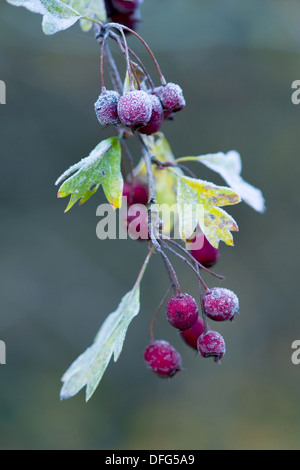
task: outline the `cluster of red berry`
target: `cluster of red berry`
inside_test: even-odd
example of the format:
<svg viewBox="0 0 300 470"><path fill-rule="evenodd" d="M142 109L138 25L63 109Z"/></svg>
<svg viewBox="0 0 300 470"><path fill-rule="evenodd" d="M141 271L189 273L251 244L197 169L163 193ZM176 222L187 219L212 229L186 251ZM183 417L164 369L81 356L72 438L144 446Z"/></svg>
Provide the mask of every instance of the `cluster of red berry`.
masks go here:
<svg viewBox="0 0 300 470"><path fill-rule="evenodd" d="M166 316L168 321L172 326L180 331L180 335L187 345L196 350L204 357L212 357L218 363L225 353L225 343L221 334L210 329L207 324L205 317L215 321L225 321L233 319L239 308L239 300L235 293L228 289L219 287L207 289L202 299L204 317L199 316L198 306L194 298L188 294L180 292L169 299L166 309ZM171 344L163 340L154 340L145 350L144 357L147 365L160 377L172 377L181 369L182 363L181 357ZM127 203L129 207L134 204L147 205L148 192L145 186L135 180L132 184L125 182L123 194L127 199ZM210 267L214 265L219 257L219 250L213 247L204 236L202 248L191 250L191 256L205 267ZM147 221L145 220L145 230L147 230Z"/></svg>
<svg viewBox="0 0 300 470"><path fill-rule="evenodd" d="M168 83L148 91L140 90L134 90L126 92L121 96L117 91L103 89L95 104L95 111L98 119L101 125L121 124L133 130L137 130L142 134L150 135L158 131L162 124L164 119L169 119L173 117L173 113L178 111L184 108L185 102L181 88L177 85L173 83Z"/></svg>
<svg viewBox="0 0 300 470"><path fill-rule="evenodd" d="M197 304L194 298L186 293L179 293L170 298L167 304L166 311L166 316L169 323L180 331L180 335L187 345L196 350L205 358L212 357L217 363L224 355L226 350L224 339L221 334L208 328L206 321L199 317ZM181 370L182 364L181 356L171 344L163 340L154 340L146 349L144 353L144 358L148 367L160 377L171 377ZM231 290L224 288L215 287L211 289L208 289L203 298L204 315L215 321L233 320L234 315L238 312L239 302L237 297Z"/></svg>

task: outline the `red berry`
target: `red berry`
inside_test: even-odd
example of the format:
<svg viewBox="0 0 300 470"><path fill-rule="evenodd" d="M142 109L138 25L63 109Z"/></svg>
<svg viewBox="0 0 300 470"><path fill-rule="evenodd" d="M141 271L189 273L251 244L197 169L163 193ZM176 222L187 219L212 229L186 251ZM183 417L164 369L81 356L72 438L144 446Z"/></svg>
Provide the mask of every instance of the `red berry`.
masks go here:
<svg viewBox="0 0 300 470"><path fill-rule="evenodd" d="M139 128L138 131L143 134L150 135L158 131L160 128L164 119L164 115L162 106L160 100L154 95L149 95L151 99L152 103L152 113L149 121L146 125Z"/></svg>
<svg viewBox="0 0 300 470"><path fill-rule="evenodd" d="M210 357L214 358L215 362L219 362L224 355L226 351L225 343L223 338L218 332L210 330L206 333L201 334L197 342L197 348L200 354L205 358Z"/></svg>
<svg viewBox="0 0 300 470"><path fill-rule="evenodd" d="M114 124L119 122L117 109L118 103L120 96L116 91L111 90L107 91L105 89L100 95L94 105L96 114L99 121L101 125L107 125Z"/></svg>
<svg viewBox="0 0 300 470"><path fill-rule="evenodd" d="M216 288L209 289L203 297L203 304L206 315L213 320L218 321L232 320L234 316L238 311L239 307L239 302L238 298L235 293L228 289L224 288L214 287Z"/></svg>
<svg viewBox="0 0 300 470"><path fill-rule="evenodd" d="M129 127L134 128L147 124L149 122L152 112L152 102L149 94L141 90L134 90L126 93L122 95L118 103L118 116L122 124Z"/></svg>
<svg viewBox="0 0 300 470"><path fill-rule="evenodd" d="M197 320L198 316L198 307L196 302L193 297L186 293L181 293L175 295L169 299L166 309L166 313L169 323L173 326L178 329L183 330L190 328L194 325Z"/></svg>
<svg viewBox="0 0 300 470"><path fill-rule="evenodd" d="M186 103L183 94L182 90L180 86L169 81L165 86L162 86L155 88L154 93L161 101L164 109L171 110L174 112L184 109Z"/></svg>
<svg viewBox="0 0 300 470"><path fill-rule="evenodd" d="M191 328L181 331L180 330L180 335L187 345L196 350L197 350L197 341L199 337L204 331L204 323L202 318L200 316Z"/></svg>
<svg viewBox="0 0 300 470"><path fill-rule="evenodd" d="M143 2L143 0L111 0L112 5L115 10L120 13L124 14L128 14L134 12Z"/></svg>
<svg viewBox="0 0 300 470"><path fill-rule="evenodd" d="M182 362L180 354L166 341L162 340L156 340L149 345L146 349L144 353L144 358L147 365L154 372L159 376L163 378L170 377L174 376L177 372L181 370Z"/></svg>
<svg viewBox="0 0 300 470"><path fill-rule="evenodd" d="M200 263L204 266L206 267L210 267L214 265L217 261L219 257L219 250L212 246L205 236L202 233L199 238L197 234L196 237L191 240L191 243L195 243L199 240L201 243L201 238L203 239L203 243L201 248L197 249L192 249L190 252L193 257Z"/></svg>
<svg viewBox="0 0 300 470"><path fill-rule="evenodd" d="M148 190L146 186L142 185L139 181L135 180L134 180L132 184L127 182L124 183L123 192L123 197L124 195L127 199L127 205L130 206L134 204L139 204L146 205L148 201Z"/></svg>

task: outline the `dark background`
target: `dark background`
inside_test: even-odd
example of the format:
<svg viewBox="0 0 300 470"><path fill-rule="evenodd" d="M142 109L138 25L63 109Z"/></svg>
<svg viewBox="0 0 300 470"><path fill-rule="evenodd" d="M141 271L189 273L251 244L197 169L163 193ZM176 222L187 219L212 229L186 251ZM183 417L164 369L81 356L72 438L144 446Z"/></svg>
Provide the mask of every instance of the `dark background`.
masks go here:
<svg viewBox="0 0 300 470"><path fill-rule="evenodd" d="M149 340L148 325L168 282L160 259L154 256L142 282L140 315L130 325L120 360L110 364L99 387L86 405L83 392L69 401L59 402L60 378L71 363L92 341L104 318L116 308L121 298L133 285L146 253L145 244L132 241L99 241L96 236L96 208L104 199L101 189L84 205L64 214L67 199L57 200L54 182L65 169L85 156L104 138L112 134L111 130L102 131L94 114L93 104L99 93L99 49L91 34L82 33L78 25L49 38L41 32L41 16L0 2L0 77L7 85L7 105L0 105L0 221L0 337L7 346L7 364L0 367L0 448L10 449L300 449L300 367L291 362L291 343L300 337L299 302L299 181L300 107L291 103L291 83L300 78L300 5L298 1L236 0L145 0L142 10L143 18L139 31L156 54L167 80L179 83L184 90L187 107L174 121L165 123L163 129L176 157L237 149L242 155L244 179L263 190L268 210L262 216L243 203L228 210L237 220L241 231L234 236L235 247L221 246L222 254L216 270L226 276L225 286L235 291L240 298L240 315L233 323L217 325L226 340L227 352L220 366L198 357L186 347L161 313L156 328L156 336L170 341L181 353L185 370L172 380L161 380L144 367L143 351ZM175 263L184 289L197 297L197 283L185 266ZM224 184L219 176L199 165L193 168L201 178ZM139 44L131 38L130 43L149 65L152 75L157 76ZM209 286L220 284L206 276ZM117 60L120 53L113 47Z"/></svg>

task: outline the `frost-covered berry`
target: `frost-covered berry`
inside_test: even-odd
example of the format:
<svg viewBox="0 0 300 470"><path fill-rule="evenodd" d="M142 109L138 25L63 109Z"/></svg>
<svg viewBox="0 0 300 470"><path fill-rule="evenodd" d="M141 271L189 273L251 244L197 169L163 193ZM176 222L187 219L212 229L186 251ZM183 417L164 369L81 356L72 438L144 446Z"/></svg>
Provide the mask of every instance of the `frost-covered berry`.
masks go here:
<svg viewBox="0 0 300 470"><path fill-rule="evenodd" d="M148 201L148 190L146 186L142 185L139 181L135 180L131 183L133 184L126 182L124 183L123 192L123 196L127 198L127 205L130 206L134 204L139 204L146 205Z"/></svg>
<svg viewBox="0 0 300 470"><path fill-rule="evenodd" d="M199 352L204 358L213 357L215 362L219 362L224 355L226 351L225 342L223 337L217 332L211 330L207 332L200 335L197 342L197 348Z"/></svg>
<svg viewBox="0 0 300 470"><path fill-rule="evenodd" d="M235 314L238 313L239 306L239 302L238 298L235 293L230 290L225 288L215 287L216 288L209 289L203 297L203 304L206 315L213 320L218 321L232 320Z"/></svg>
<svg viewBox="0 0 300 470"><path fill-rule="evenodd" d="M200 316L191 328L181 331L180 330L180 335L187 345L196 350L197 350L197 341L199 337L204 331L204 323L202 318Z"/></svg>
<svg viewBox="0 0 300 470"><path fill-rule="evenodd" d="M141 90L134 90L128 92L121 96L118 105L118 115L119 119L123 125L134 128L145 125L149 122L152 112L152 102L149 94Z"/></svg>
<svg viewBox="0 0 300 470"><path fill-rule="evenodd" d="M208 268L208 267L212 267L217 261L219 257L220 253L218 248L213 247L204 235L200 236L203 237L203 244L201 248L197 249L192 249L190 252L193 257L200 263L204 266ZM193 244L197 241L195 237L192 241Z"/></svg>
<svg viewBox="0 0 300 470"><path fill-rule="evenodd" d="M153 95L149 95L151 99L152 103L152 113L149 121L146 125L139 128L138 131L143 134L150 135L158 131L160 128L164 119L164 114L161 102L160 101L157 96Z"/></svg>
<svg viewBox="0 0 300 470"><path fill-rule="evenodd" d="M190 328L194 325L197 320L198 316L198 307L196 302L193 297L186 293L181 293L175 295L169 299L166 309L166 315L168 320L171 325L178 329L183 330Z"/></svg>
<svg viewBox="0 0 300 470"><path fill-rule="evenodd" d="M170 345L167 341L161 340L156 340L151 343L146 349L144 353L144 358L147 365L152 371L162 378L173 377L177 372L181 370L182 364L181 356L180 355L173 346Z"/></svg>
<svg viewBox="0 0 300 470"><path fill-rule="evenodd" d="M134 12L143 2L143 0L111 0L111 3L114 9L118 12L124 14L128 14Z"/></svg>
<svg viewBox="0 0 300 470"><path fill-rule="evenodd" d="M185 107L186 104L181 87L178 85L170 82L163 86L157 87L154 91L155 95L160 99L164 109L168 110L172 110L174 112L181 110Z"/></svg>
<svg viewBox="0 0 300 470"><path fill-rule="evenodd" d="M99 96L97 100L94 105L96 114L99 121L101 125L108 125L118 123L119 121L117 109L120 96L116 91L110 90L104 90Z"/></svg>

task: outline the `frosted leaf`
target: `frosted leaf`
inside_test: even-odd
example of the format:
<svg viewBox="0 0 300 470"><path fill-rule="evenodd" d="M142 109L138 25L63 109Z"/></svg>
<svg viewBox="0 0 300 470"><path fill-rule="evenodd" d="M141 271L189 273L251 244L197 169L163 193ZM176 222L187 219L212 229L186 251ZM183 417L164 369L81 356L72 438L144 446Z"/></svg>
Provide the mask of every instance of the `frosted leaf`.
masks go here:
<svg viewBox="0 0 300 470"><path fill-rule="evenodd" d="M261 213L265 212L265 201L261 190L244 181L240 174L242 169L241 156L236 150L232 150L226 153L221 152L194 157L185 157L177 159L178 162L187 160L200 162L212 170L220 174L230 187L239 194L242 200L252 207L255 210Z"/></svg>
<svg viewBox="0 0 300 470"><path fill-rule="evenodd" d="M42 5L40 0L7 0L8 3L17 7L22 6L29 10L35 13L45 14L46 10L44 6Z"/></svg>
<svg viewBox="0 0 300 470"><path fill-rule="evenodd" d="M82 353L71 365L62 377L63 384L60 395L61 399L66 399L75 395L84 387L86 387L86 402L90 399L99 383L113 355L115 363L117 361L121 353L128 327L134 317L138 315L140 308L140 284L151 254L148 254L133 289L126 294L122 299L117 309L106 318L94 340L93 344Z"/></svg>
<svg viewBox="0 0 300 470"><path fill-rule="evenodd" d="M237 193L231 188L214 185L215 184L202 180L178 175L177 198L179 233L181 239L186 240L192 236L198 225L209 242L214 248L218 248L220 239L229 245L233 245L233 239L231 231L238 231L238 227L234 219L225 211L219 206L225 206L239 203L241 199ZM176 171L170 167L169 171Z"/></svg>
<svg viewBox="0 0 300 470"><path fill-rule="evenodd" d="M118 137L111 137L99 143L89 156L82 159L77 163L73 165L60 176L55 184L57 185L64 181L58 192L58 197L62 197L71 196L67 207L65 211L68 211L79 199L81 204L88 200L98 189L101 183L105 194L110 204L116 209L121 207L122 202L123 180L120 168L121 160L121 146Z"/></svg>
<svg viewBox="0 0 300 470"><path fill-rule="evenodd" d="M72 26L81 17L80 13L76 11L65 3L59 0L6 0L11 4L15 6L22 6L35 13L43 14L42 26L44 33L48 35L51 35L59 31L64 30Z"/></svg>

